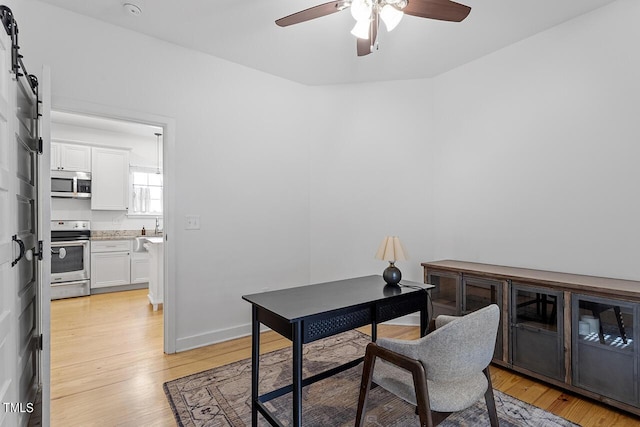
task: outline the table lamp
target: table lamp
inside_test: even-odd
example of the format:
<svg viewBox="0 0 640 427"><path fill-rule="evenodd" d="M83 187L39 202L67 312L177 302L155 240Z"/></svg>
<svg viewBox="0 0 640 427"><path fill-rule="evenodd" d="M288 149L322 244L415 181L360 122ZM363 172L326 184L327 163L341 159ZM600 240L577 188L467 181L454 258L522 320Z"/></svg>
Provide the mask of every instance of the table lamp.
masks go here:
<svg viewBox="0 0 640 427"><path fill-rule="evenodd" d="M383 271L383 278L388 285L397 285L401 279L401 271L393 264L399 260L404 261L408 258L405 250L397 236L388 236L383 239L374 258L387 261L391 264Z"/></svg>

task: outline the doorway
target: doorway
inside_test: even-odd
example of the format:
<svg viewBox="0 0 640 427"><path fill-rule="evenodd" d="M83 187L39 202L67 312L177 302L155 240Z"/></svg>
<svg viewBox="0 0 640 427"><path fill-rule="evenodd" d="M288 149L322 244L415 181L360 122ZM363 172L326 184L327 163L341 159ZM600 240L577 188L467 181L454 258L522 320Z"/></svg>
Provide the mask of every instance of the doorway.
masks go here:
<svg viewBox="0 0 640 427"><path fill-rule="evenodd" d="M164 329L164 353L175 353L175 337L172 306L171 275L173 268L169 261L170 247L164 241L171 228L170 214L171 206L170 189L171 164L168 160L173 144L174 120L169 118L140 113L123 112L112 108L90 104L69 103L64 101L52 106L51 121L51 146L74 145L88 147L95 152L105 151L109 154L121 150L126 151L128 155L126 209L96 209L90 200L52 199L51 210L51 219L88 219L91 223L91 230L100 235L126 236L131 242L128 264L130 269L129 283L109 282L111 278L107 277L100 288L95 288L95 293L110 292L119 290L138 289L145 286L144 261L140 253L133 252L136 247L135 237L144 233L150 236L163 236L164 255L161 260L161 274L164 279L162 289L158 292L163 295L162 314ZM109 262L125 266L122 252L120 258L116 256L108 257L106 266L96 272L112 272ZM96 177L92 177L94 194L91 199L95 199ZM52 149L52 163L56 152Z"/></svg>

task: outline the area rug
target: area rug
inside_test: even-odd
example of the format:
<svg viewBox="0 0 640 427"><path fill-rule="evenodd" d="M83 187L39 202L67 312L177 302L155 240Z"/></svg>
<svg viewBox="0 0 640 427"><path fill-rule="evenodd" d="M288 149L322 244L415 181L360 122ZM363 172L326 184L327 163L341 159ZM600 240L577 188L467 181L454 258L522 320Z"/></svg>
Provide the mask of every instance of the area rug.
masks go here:
<svg viewBox="0 0 640 427"><path fill-rule="evenodd" d="M222 366L165 383L164 388L178 425L182 427L243 427L251 425L251 362L249 358L231 364ZM305 427L324 427L353 426L356 412L362 364L336 375L303 388L303 423ZM303 369L305 377L358 358L363 355L370 338L356 330L304 345ZM501 427L554 427L558 426L568 427L577 425L564 419L495 390L496 404ZM371 390L367 406L366 425L382 427L406 427L420 425L413 407L380 387ZM291 350L288 348L260 355L260 394L291 383ZM484 399L468 409L452 415L439 425L444 427L459 426L490 426ZM287 394L265 404L285 426L291 425L291 395ZM268 426L267 422L259 415L259 426Z"/></svg>

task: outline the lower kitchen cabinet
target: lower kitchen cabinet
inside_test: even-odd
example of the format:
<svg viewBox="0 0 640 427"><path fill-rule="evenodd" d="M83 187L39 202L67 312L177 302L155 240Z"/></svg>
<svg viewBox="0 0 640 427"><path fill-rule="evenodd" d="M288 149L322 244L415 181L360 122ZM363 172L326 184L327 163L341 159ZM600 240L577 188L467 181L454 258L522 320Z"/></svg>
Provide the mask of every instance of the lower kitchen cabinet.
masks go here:
<svg viewBox="0 0 640 427"><path fill-rule="evenodd" d="M441 314L462 315L492 303L500 306L502 326L498 334L493 362L565 389L640 416L640 319L640 281L617 279L450 260L423 263L425 283L437 285L432 292L433 316ZM501 339L503 352L498 351Z"/></svg>
<svg viewBox="0 0 640 427"><path fill-rule="evenodd" d="M131 278L130 276L131 283L144 283L149 282L150 272L150 265L149 256L148 252L132 252L131 259Z"/></svg>
<svg viewBox="0 0 640 427"><path fill-rule="evenodd" d="M131 283L130 257L131 249L131 240L106 240L102 241L92 241L91 248L91 289L123 285L127 285Z"/></svg>
<svg viewBox="0 0 640 427"><path fill-rule="evenodd" d="M154 311L158 310L159 305L163 304L164 292L164 247L163 240L159 239L158 241L151 241L145 245L149 254L149 291L148 298L153 307Z"/></svg>
<svg viewBox="0 0 640 427"><path fill-rule="evenodd" d="M103 253L92 253L91 258L91 288L97 288L113 286L130 284L130 257L128 252L105 252Z"/></svg>

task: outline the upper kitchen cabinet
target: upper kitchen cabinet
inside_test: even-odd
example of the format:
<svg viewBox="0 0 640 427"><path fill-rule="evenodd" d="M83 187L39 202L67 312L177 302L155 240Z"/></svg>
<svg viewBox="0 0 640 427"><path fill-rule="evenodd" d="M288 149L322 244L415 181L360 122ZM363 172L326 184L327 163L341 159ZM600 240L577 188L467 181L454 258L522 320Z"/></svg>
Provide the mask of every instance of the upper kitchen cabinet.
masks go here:
<svg viewBox="0 0 640 427"><path fill-rule="evenodd" d="M82 145L61 143L57 143L51 142L51 170L60 170L82 172L91 172L91 147Z"/></svg>
<svg viewBox="0 0 640 427"><path fill-rule="evenodd" d="M128 207L129 150L123 150L97 147L93 147L91 152L92 166L92 189L91 210L113 210L126 211Z"/></svg>

